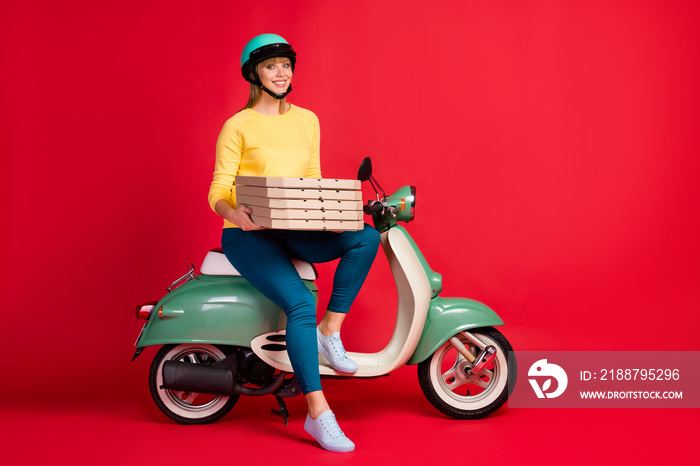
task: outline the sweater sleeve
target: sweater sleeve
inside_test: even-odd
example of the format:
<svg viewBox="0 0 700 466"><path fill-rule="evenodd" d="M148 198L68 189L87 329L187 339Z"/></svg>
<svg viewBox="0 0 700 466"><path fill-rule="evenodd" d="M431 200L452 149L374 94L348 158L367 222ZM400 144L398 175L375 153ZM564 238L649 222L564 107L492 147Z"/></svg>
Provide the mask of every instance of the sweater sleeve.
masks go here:
<svg viewBox="0 0 700 466"><path fill-rule="evenodd" d="M313 113L312 132L312 137L310 159L306 176L308 178L322 178L320 162L320 129L319 120Z"/></svg>
<svg viewBox="0 0 700 466"><path fill-rule="evenodd" d="M217 140L216 147L216 154L215 169L213 175L213 179L209 191L208 200L212 210L215 210L215 205L219 200L224 199L234 208L237 206L234 187L235 181L235 176L238 172L242 155L242 148L240 131L240 127L234 123L230 118L224 125Z"/></svg>

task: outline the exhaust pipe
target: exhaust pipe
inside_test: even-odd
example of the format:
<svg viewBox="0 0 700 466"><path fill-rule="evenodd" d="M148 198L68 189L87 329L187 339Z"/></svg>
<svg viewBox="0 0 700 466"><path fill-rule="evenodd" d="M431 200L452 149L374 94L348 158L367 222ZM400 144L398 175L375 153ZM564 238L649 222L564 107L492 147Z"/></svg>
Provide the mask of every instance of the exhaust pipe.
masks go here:
<svg viewBox="0 0 700 466"><path fill-rule="evenodd" d="M282 385L286 372L281 372L271 385L258 389L243 387L236 383L236 365L206 365L175 361L165 361L162 368L163 384L160 388L164 388L169 390L211 394L225 396L233 396L239 394L251 396L260 396L272 393Z"/></svg>

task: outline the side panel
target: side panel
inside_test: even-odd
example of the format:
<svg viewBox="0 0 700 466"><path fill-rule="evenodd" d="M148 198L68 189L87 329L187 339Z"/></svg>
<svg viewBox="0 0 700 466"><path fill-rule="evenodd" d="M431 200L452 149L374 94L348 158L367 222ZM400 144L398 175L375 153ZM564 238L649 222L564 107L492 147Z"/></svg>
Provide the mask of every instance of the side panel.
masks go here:
<svg viewBox="0 0 700 466"><path fill-rule="evenodd" d="M494 311L480 302L464 298L446 298L436 297L431 300L431 305L419 344L407 364L417 364L426 359L446 341L458 332L480 327L505 325L504 323Z"/></svg>
<svg viewBox="0 0 700 466"><path fill-rule="evenodd" d="M174 343L188 343L195 342L244 346L249 346L252 339L260 334L281 330L286 327L286 316L282 310L243 278L239 277L200 275L196 279L181 286L161 299L154 309L136 346L141 347ZM310 290L317 299L317 288L315 282L305 282Z"/></svg>

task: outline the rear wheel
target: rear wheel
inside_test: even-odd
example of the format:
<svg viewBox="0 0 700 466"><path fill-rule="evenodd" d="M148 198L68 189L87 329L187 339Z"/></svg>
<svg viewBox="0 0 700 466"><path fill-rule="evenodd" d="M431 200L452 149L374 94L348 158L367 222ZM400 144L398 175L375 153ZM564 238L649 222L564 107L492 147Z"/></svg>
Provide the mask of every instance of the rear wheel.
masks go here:
<svg viewBox="0 0 700 466"><path fill-rule="evenodd" d="M163 384L162 369L165 361L176 361L210 365L214 364L227 357L221 348L212 345L202 344L182 344L178 345L165 345L158 352L152 362L149 375L149 385L151 394L158 408L168 417L182 424L207 424L218 420L228 413L236 403L239 396L224 396L178 391L160 388Z"/></svg>
<svg viewBox="0 0 700 466"><path fill-rule="evenodd" d="M429 402L440 411L452 417L460 419L475 419L484 417L496 411L505 403L515 384L517 373L517 363L511 346L505 337L493 327L474 329L471 333L484 343L496 347L497 357L477 375L471 374L469 362L452 346L449 340L434 352L429 358L418 365L418 375L421 388ZM459 332L455 336L459 338L471 353L476 356L480 349Z"/></svg>

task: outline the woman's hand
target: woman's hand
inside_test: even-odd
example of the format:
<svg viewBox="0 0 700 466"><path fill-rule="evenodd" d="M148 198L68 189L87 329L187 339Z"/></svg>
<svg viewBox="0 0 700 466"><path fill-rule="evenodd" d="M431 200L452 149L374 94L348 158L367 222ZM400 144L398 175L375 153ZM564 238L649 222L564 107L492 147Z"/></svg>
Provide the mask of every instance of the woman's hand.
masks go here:
<svg viewBox="0 0 700 466"><path fill-rule="evenodd" d="M246 206L239 204L237 208L232 210L231 218L228 220L240 227L243 231L255 230L259 230L264 228L255 224L251 219L250 215L253 211L252 209Z"/></svg>
<svg viewBox="0 0 700 466"><path fill-rule="evenodd" d="M260 230L264 228L255 224L252 220L249 214L253 212L251 208L239 204L235 209L226 201L222 199L217 202L215 206L216 212L230 222L236 225L245 231L256 230Z"/></svg>

